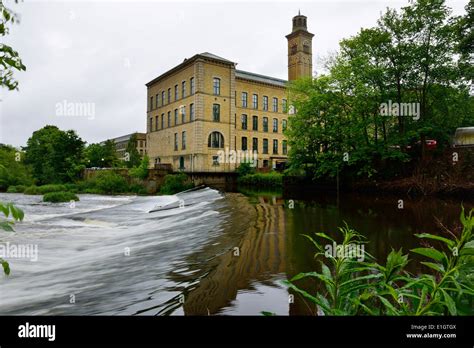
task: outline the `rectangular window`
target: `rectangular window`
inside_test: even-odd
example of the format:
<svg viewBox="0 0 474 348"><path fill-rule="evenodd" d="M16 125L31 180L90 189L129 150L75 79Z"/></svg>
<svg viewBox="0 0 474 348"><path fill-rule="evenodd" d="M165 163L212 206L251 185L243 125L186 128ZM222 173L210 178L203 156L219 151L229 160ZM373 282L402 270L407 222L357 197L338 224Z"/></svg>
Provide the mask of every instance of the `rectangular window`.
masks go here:
<svg viewBox="0 0 474 348"><path fill-rule="evenodd" d="M155 130L156 132L159 128L158 129L159 125L159 116L157 116L159 115L155 116Z"/></svg>
<svg viewBox="0 0 474 348"><path fill-rule="evenodd" d="M252 119L252 130L257 131L258 131L258 116L253 116Z"/></svg>
<svg viewBox="0 0 474 348"><path fill-rule="evenodd" d="M275 139L273 141L273 154L278 154L278 141L279 140Z"/></svg>
<svg viewBox="0 0 474 348"><path fill-rule="evenodd" d="M174 112L174 125L178 125L178 109L175 109Z"/></svg>
<svg viewBox="0 0 474 348"><path fill-rule="evenodd" d="M273 100L273 112L278 112L278 98L274 97Z"/></svg>
<svg viewBox="0 0 474 348"><path fill-rule="evenodd" d="M287 101L286 99L282 99L282 112L285 113L287 112Z"/></svg>
<svg viewBox="0 0 474 348"><path fill-rule="evenodd" d="M220 95L220 79L218 78L214 78L213 81L213 91L214 95Z"/></svg>
<svg viewBox="0 0 474 348"><path fill-rule="evenodd" d="M155 107L158 108L159 106L159 94L156 94L155 99L155 103L156 103Z"/></svg>
<svg viewBox="0 0 474 348"><path fill-rule="evenodd" d="M161 116L161 129L164 129L164 112Z"/></svg>
<svg viewBox="0 0 474 348"><path fill-rule="evenodd" d="M264 96L263 99L263 109L264 111L268 111L268 96Z"/></svg>
<svg viewBox="0 0 474 348"><path fill-rule="evenodd" d="M242 137L242 151L246 151L247 149L247 137Z"/></svg>
<svg viewBox="0 0 474 348"><path fill-rule="evenodd" d="M153 124L153 119L154 118L150 117L149 122L149 131L150 133L153 129L153 126L152 128Z"/></svg>
<svg viewBox="0 0 474 348"><path fill-rule="evenodd" d="M177 151L178 149L178 133L174 133L174 150Z"/></svg>
<svg viewBox="0 0 474 348"><path fill-rule="evenodd" d="M243 114L241 117L242 130L247 130L247 115Z"/></svg>
<svg viewBox="0 0 474 348"><path fill-rule="evenodd" d="M268 139L263 139L263 154L268 154Z"/></svg>
<svg viewBox="0 0 474 348"><path fill-rule="evenodd" d="M194 105L192 102L190 105L190 121L194 121Z"/></svg>
<svg viewBox="0 0 474 348"><path fill-rule="evenodd" d="M285 120L282 120L282 131L285 131L287 128L287 120L283 119Z"/></svg>
<svg viewBox="0 0 474 348"><path fill-rule="evenodd" d="M182 148L183 150L186 149L186 131L183 131L182 134Z"/></svg>
<svg viewBox="0 0 474 348"><path fill-rule="evenodd" d="M183 124L186 123L186 108L187 107L183 106L180 108L182 121Z"/></svg>
<svg viewBox="0 0 474 348"><path fill-rule="evenodd" d="M257 94L253 94L252 99L252 105L253 109L258 109L258 96Z"/></svg>
<svg viewBox="0 0 474 348"><path fill-rule="evenodd" d="M171 113L172 112L168 111L167 116L167 120L168 128L171 127Z"/></svg>
<svg viewBox="0 0 474 348"><path fill-rule="evenodd" d="M242 92L242 107L246 108L247 106L247 100L248 96L247 92Z"/></svg>
<svg viewBox="0 0 474 348"><path fill-rule="evenodd" d="M216 122L220 122L220 105L218 104L213 104L213 121Z"/></svg>
<svg viewBox="0 0 474 348"><path fill-rule="evenodd" d="M175 85L174 90L174 96L175 96L174 100L177 101L179 97L178 94L178 85Z"/></svg>
<svg viewBox="0 0 474 348"><path fill-rule="evenodd" d="M258 138L253 138L252 141L252 150L253 152L257 152L258 154Z"/></svg>
<svg viewBox="0 0 474 348"><path fill-rule="evenodd" d="M273 132L276 133L278 132L278 119L274 118L273 121Z"/></svg>
<svg viewBox="0 0 474 348"><path fill-rule="evenodd" d="M193 95L195 94L195 87L194 78L192 78L194 77L190 78L190 94Z"/></svg>
<svg viewBox="0 0 474 348"><path fill-rule="evenodd" d="M288 151L287 150L287 142L288 141L284 140L282 142L282 153L283 155L287 155Z"/></svg>
<svg viewBox="0 0 474 348"><path fill-rule="evenodd" d="M166 94L168 94L167 98L167 102L170 103L171 103L171 88L168 88L168 93Z"/></svg>
<svg viewBox="0 0 474 348"><path fill-rule="evenodd" d="M153 105L153 96L151 96L150 99L150 105L149 110L152 110L154 106Z"/></svg>
<svg viewBox="0 0 474 348"><path fill-rule="evenodd" d="M165 104L165 91L162 91L161 96L162 101L161 102L162 106L166 105Z"/></svg>
<svg viewBox="0 0 474 348"><path fill-rule="evenodd" d="M181 95L182 93L182 98L185 98L186 96L186 81L182 81L182 90Z"/></svg>
<svg viewBox="0 0 474 348"><path fill-rule="evenodd" d="M268 119L267 117L263 117L263 130L264 132L268 132Z"/></svg>

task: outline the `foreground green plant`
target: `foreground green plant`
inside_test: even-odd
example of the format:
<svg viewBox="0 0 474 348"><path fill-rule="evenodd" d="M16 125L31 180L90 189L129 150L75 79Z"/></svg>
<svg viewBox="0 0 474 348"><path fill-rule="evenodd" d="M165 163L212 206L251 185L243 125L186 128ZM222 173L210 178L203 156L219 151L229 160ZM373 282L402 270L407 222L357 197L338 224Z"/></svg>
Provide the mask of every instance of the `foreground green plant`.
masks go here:
<svg viewBox="0 0 474 348"><path fill-rule="evenodd" d="M11 203L3 204L5 203L0 202L0 210L5 218L0 218L0 230L10 232L14 232L13 226L15 221L22 221L24 217L24 212L20 209L16 207ZM8 262L2 258L0 258L0 263L2 267L5 274L8 275L10 274L10 268ZM11 216L12 219L7 219Z"/></svg>
<svg viewBox="0 0 474 348"><path fill-rule="evenodd" d="M410 251L430 259L421 263L431 272L414 276L404 269L409 262L408 255L403 255L402 250L390 252L384 265L375 262L373 257L364 251L364 258L363 262L347 255L332 255L325 252L324 246L310 236L306 236L315 246L317 250L315 257L325 256L325 260L320 260L321 272L300 273L285 284L315 304L319 315L474 315L473 301L474 297L474 242L472 232L474 224L473 210L466 216L463 208L460 218L463 228L459 237L450 232L450 238L429 234L416 234L418 238L434 241L443 246L438 248L433 247L415 248ZM340 245L343 251L362 246L365 242L363 236L346 226L339 229L343 237L343 241ZM297 286L294 282L305 278L314 278L320 281L323 286L315 294L311 294ZM316 233L316 237L330 241L333 246L336 241L325 233Z"/></svg>

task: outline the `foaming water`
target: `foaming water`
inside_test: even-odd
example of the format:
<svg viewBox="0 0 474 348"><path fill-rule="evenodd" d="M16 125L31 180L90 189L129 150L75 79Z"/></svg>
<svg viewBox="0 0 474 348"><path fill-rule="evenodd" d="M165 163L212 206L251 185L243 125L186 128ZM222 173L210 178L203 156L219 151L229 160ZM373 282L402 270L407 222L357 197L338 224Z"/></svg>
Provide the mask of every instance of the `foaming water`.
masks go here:
<svg viewBox="0 0 474 348"><path fill-rule="evenodd" d="M166 277L172 266L187 268L183 265L185 256L198 250L209 240L222 232L222 226L226 219L222 209L225 202L216 190L204 189L198 191L181 194L179 198L186 202L186 207L148 213L156 204L179 199L175 196L136 197L132 196L113 197L93 195L79 195L80 201L74 205L41 203L41 196L30 196L19 194L0 194L0 200L12 202L25 211L25 220L15 225L15 233L1 233L0 241L15 244L38 244L38 260L34 262L23 259L8 259L12 271L11 275L0 280L0 314L53 315L133 314L164 303L176 295L176 284Z"/></svg>

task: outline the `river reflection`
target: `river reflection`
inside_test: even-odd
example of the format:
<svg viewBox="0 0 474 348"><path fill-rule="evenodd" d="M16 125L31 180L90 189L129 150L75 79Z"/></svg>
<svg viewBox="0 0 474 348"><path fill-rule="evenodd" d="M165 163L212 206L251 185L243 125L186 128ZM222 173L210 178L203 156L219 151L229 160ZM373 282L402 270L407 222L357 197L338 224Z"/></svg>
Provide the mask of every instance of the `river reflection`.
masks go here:
<svg viewBox="0 0 474 348"><path fill-rule="evenodd" d="M350 195L342 196L338 201L334 195L320 195L310 198L292 200L277 193L245 193L249 196L244 201L240 195L228 194L227 199L233 206L238 205L240 216L234 217L238 221L247 221L248 225L245 230L237 231L235 226L229 225L227 230L215 241L216 245L227 245L228 251L214 260L201 280L187 292L182 308L185 315L242 314L258 315L262 311L268 311L283 315L315 315L315 307L296 293L292 301L282 281L302 272L315 270L314 249L309 241L301 235L323 232L339 240L338 227L346 223L367 238L366 250L382 263L391 249L402 249L406 252L419 245L420 240L413 234L426 232L436 234L442 234L440 224L451 229L459 229L460 202L445 201L436 199L404 200L402 210L398 197L385 197ZM198 260L214 254L214 244L194 255L189 256L189 260ZM319 285L313 279L298 283L307 290L314 292ZM472 203L463 203L466 209L472 208ZM416 272L413 264L409 270ZM170 277L178 276L171 272Z"/></svg>

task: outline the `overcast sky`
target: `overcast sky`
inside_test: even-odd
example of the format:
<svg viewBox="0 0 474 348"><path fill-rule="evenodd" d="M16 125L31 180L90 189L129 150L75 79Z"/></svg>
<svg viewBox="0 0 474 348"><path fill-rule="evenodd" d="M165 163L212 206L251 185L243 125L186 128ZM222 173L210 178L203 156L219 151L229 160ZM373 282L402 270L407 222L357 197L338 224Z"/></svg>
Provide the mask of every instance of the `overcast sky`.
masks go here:
<svg viewBox="0 0 474 348"><path fill-rule="evenodd" d="M62 129L74 129L88 144L137 131L146 131L146 90L145 83L197 53L210 52L238 63L238 69L287 79L287 44L285 35L291 32L291 19L300 10L308 19L308 30L316 35L313 40L313 68L318 71L318 62L332 52L337 51L339 40L356 34L361 27L371 27L387 6L398 8L407 4L407 1L282 1L196 1L192 2L174 1L37 1L27 0L18 4L7 0L6 5L21 15L21 22L14 25L5 41L20 53L28 71L15 74L19 82L19 91L0 90L0 142L22 147L34 131L48 124L55 125ZM57 115L57 104L65 101L76 103L93 103L95 115L71 116ZM468 0L452 0L447 2L455 14L463 13Z"/></svg>

